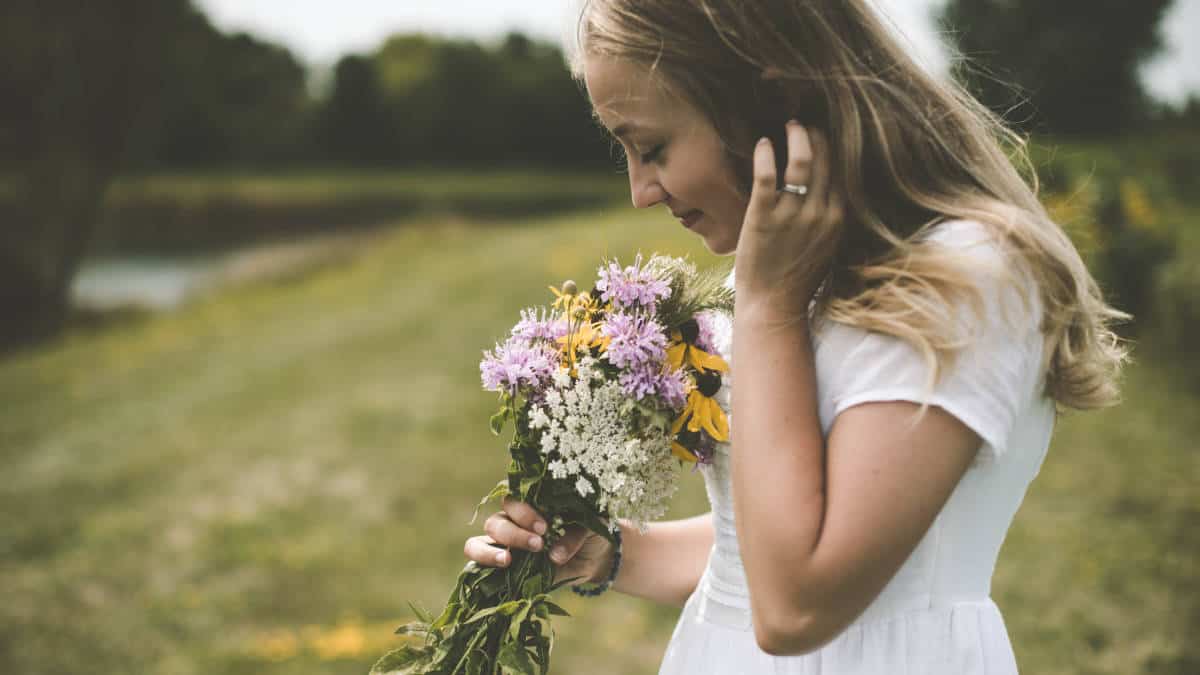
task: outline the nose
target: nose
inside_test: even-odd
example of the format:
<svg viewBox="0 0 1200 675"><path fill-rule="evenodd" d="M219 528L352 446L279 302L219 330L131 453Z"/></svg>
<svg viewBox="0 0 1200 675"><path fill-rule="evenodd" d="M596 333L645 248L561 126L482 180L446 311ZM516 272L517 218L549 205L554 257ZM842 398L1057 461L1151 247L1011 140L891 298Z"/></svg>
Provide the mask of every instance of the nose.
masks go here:
<svg viewBox="0 0 1200 675"><path fill-rule="evenodd" d="M656 172L649 168L631 163L629 170L630 186L632 201L635 208L647 208L664 201L667 197L667 193L658 180Z"/></svg>

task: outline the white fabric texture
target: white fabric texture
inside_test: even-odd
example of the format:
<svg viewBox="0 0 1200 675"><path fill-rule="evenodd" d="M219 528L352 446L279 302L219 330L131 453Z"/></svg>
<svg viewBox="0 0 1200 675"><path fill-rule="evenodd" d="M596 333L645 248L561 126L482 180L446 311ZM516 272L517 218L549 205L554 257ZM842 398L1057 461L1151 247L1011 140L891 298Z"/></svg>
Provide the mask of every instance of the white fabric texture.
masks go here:
<svg viewBox="0 0 1200 675"><path fill-rule="evenodd" d="M970 341L930 390L928 366L919 352L900 339L828 322L814 336L820 421L826 436L838 414L851 406L873 401L905 400L942 407L980 435L984 442L976 458L917 547L867 610L834 640L811 654L775 657L759 650L753 632L749 597L734 525L729 443L718 444L713 464L703 469L716 538L704 574L684 608L662 662L659 675L741 674L832 675L1015 675L1017 667L1001 613L990 597L991 578L1003 539L1031 481L1038 473L1049 443L1055 417L1054 406L1041 389L1043 339L1039 331L1040 303L1028 277L1017 274L1017 285L997 283L989 272L1015 269L980 224L957 219L936 226L931 238L978 265L983 314L962 309L958 316L972 330ZM715 347L732 366L715 398L729 415L732 437L737 431L729 403L737 365L732 362L732 321L724 318L716 328Z"/></svg>

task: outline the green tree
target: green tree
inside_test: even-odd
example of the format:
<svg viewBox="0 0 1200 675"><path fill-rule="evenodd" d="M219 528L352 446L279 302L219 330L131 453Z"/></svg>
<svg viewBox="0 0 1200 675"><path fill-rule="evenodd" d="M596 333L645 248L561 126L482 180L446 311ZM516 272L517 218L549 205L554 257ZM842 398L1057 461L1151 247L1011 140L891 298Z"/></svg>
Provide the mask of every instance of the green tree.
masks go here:
<svg viewBox="0 0 1200 675"><path fill-rule="evenodd" d="M954 72L980 100L1018 126L1065 135L1100 136L1129 130L1150 117L1150 101L1140 82L1138 67L1162 47L1159 24L1173 0L950 0L936 17L943 29L953 36L962 55L983 69L957 63ZM1021 93L1013 92L1008 83L1016 84ZM1019 105L1027 98L1032 108Z"/></svg>
<svg viewBox="0 0 1200 675"><path fill-rule="evenodd" d="M387 158L394 143L394 130L388 119L377 67L373 61L363 56L351 55L342 58L335 66L333 88L320 113L316 131L317 143L324 157L340 162L359 163L379 163Z"/></svg>
<svg viewBox="0 0 1200 675"><path fill-rule="evenodd" d="M0 115L4 186L0 222L0 349L31 342L57 332L64 323L68 307L70 283L87 247L108 184L128 158L134 132L147 122L166 77L164 51L190 10L187 0L123 0L113 3L73 3L50 0L8 0L0 29L0 95L5 102Z"/></svg>
<svg viewBox="0 0 1200 675"><path fill-rule="evenodd" d="M566 68L562 53L556 47L513 32L494 45L420 35L393 35L370 57L374 77L365 64L354 62L354 69L339 67L333 94L323 108L323 137L342 145L332 156L343 161L359 158L408 165L483 165L598 166L608 156L604 140L592 124L587 102ZM376 113L376 93L371 84L377 76L381 114ZM375 139L354 138L356 134Z"/></svg>
<svg viewBox="0 0 1200 675"><path fill-rule="evenodd" d="M305 86L306 70L289 50L241 33L227 36L216 29L202 13L194 10L187 13L163 56L168 75L159 96L160 114L155 117L157 129L145 133L147 147L141 153L148 162L162 166L263 165L295 160L307 151L309 103Z"/></svg>

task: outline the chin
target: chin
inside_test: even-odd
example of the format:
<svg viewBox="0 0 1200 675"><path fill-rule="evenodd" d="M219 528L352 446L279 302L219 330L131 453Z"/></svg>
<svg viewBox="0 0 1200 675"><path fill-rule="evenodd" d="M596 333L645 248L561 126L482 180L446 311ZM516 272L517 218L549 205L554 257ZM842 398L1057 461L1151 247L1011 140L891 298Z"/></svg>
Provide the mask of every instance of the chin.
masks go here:
<svg viewBox="0 0 1200 675"><path fill-rule="evenodd" d="M723 239L715 240L705 238L704 242L706 247L712 253L719 256L727 256L736 253L736 240L731 242Z"/></svg>

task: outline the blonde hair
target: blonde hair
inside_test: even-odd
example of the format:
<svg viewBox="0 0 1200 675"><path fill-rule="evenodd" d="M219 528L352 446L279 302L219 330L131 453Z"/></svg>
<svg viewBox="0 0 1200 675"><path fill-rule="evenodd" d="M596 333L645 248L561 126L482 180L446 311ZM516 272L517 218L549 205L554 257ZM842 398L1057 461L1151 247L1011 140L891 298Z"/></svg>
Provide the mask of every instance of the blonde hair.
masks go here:
<svg viewBox="0 0 1200 675"><path fill-rule="evenodd" d="M935 80L905 53L865 0L584 0L569 53L574 76L581 82L587 55L614 57L645 67L664 87L703 112L721 137L729 163L745 194L750 193L753 143L791 117L823 130L831 140L832 184L846 199L846 214L830 271L816 298L816 316L905 339L924 355L936 380L941 365L951 362L966 341L949 308L956 299L968 298L981 308L975 268L925 239L933 226L947 219L970 219L984 225L997 243L1010 253L1040 289L1046 393L1061 406L1083 409L1112 405L1118 401L1117 375L1128 354L1110 324L1129 317L1108 305L1071 241L1037 200L1038 182L1024 139L956 83ZM1020 162L1032 179L1028 183L1013 163Z"/></svg>

